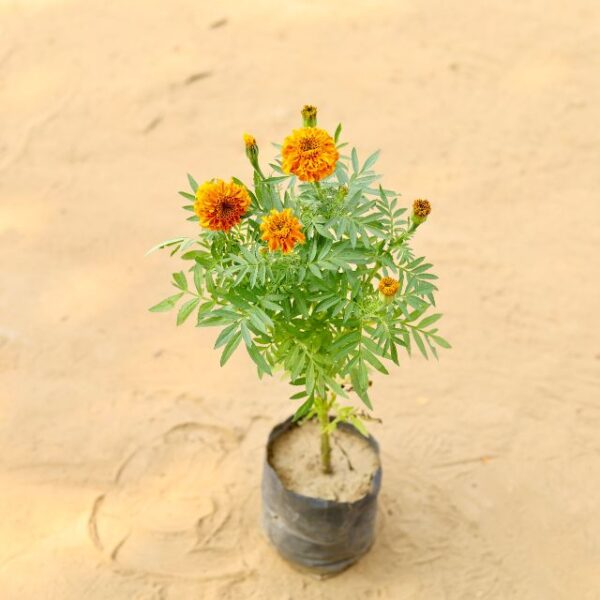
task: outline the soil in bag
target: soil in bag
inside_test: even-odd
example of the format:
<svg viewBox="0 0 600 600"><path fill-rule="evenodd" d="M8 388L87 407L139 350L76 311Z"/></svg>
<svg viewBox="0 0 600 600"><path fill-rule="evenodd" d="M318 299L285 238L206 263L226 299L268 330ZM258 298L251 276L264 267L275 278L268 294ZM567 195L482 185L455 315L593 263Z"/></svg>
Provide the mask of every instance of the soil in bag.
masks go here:
<svg viewBox="0 0 600 600"><path fill-rule="evenodd" d="M337 573L355 562L371 547L374 536L378 494L382 475L377 444L373 437L366 438L350 425L341 424L332 438L332 460L333 474L324 474L321 469L319 443L319 427L316 421L297 426L288 419L273 429L269 438L263 476L263 526L268 537L285 559L319 573Z"/></svg>

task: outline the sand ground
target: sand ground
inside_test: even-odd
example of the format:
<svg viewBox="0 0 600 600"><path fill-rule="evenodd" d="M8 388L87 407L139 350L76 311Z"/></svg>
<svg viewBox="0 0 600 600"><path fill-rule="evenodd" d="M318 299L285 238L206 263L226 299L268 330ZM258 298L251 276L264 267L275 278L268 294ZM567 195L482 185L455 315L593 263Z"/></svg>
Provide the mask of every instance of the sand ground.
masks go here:
<svg viewBox="0 0 600 600"><path fill-rule="evenodd" d="M254 2L3 0L0 4L0 599L5 600L445 599L592 600L600 598L600 366L598 277L600 160L600 4L594 0L327 2L258 0ZM347 574L322 582L290 569L264 542L257 525L262 447L271 426L293 410L285 381L257 381L250 361L241 353L219 370L213 331L174 327L172 315L152 315L145 309L169 293L168 274L179 267L165 255L143 256L155 242L195 230L183 220L176 194L189 170L199 179L250 174L239 140L243 131L253 132L268 153L267 140L280 140L297 122L297 110L305 101L317 104L325 128L345 122L345 137L365 154L380 147L387 185L402 191L407 203L417 196L431 199L435 211L415 242L438 268L445 333L455 347L438 362L407 361L388 378L376 378L372 395L383 424L372 427L383 448L384 477L378 539L371 553Z"/></svg>

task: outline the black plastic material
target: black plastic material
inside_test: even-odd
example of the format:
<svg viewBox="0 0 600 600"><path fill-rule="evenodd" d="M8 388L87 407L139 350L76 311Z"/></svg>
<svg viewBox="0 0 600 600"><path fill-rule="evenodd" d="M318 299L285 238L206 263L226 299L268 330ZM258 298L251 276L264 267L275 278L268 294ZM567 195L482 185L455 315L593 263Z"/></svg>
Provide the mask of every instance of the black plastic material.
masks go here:
<svg viewBox="0 0 600 600"><path fill-rule="evenodd" d="M381 486L382 470L379 466L373 477L369 494L354 502L340 502L304 496L286 489L269 462L273 442L282 434L296 426L290 417L272 430L268 440L262 480L262 525L268 538L285 559L300 566L322 574L334 574L345 569L354 563L369 550L374 540L378 493ZM356 435L361 435L353 426L341 423L340 427ZM379 456L379 448L377 442L372 436L367 441Z"/></svg>

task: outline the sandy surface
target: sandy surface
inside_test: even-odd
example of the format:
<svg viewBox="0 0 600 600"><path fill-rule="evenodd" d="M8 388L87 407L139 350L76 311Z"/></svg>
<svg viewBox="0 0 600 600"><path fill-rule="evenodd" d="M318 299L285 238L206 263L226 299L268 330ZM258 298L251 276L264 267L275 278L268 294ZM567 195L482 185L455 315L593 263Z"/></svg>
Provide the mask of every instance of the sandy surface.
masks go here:
<svg viewBox="0 0 600 600"><path fill-rule="evenodd" d="M285 487L305 496L342 502L354 502L366 496L372 489L373 478L380 465L379 457L366 438L356 433L352 433L339 427L331 435L331 473L326 474L322 472L320 453L320 429L316 418L291 429L275 440L269 453L270 457L269 461Z"/></svg>
<svg viewBox="0 0 600 600"><path fill-rule="evenodd" d="M592 600L600 598L600 366L598 277L600 160L600 4L594 0L368 2L243 2L3 0L0 4L0 594L1 600L224 600L443 599ZM321 583L293 570L274 553L259 533L259 483L263 446L270 427L293 411L284 381L257 381L250 360L241 354L219 370L213 331L174 327L172 315L152 315L145 309L169 293L168 275L177 265L162 254L144 258L145 250L162 239L195 231L182 217L177 194L189 169L199 179L250 173L241 146L241 132L250 130L260 141L279 140L296 124L298 107L308 101L318 104L323 126L345 122L345 136L365 153L381 147L385 180L407 198L428 197L435 211L415 243L438 267L445 333L455 347L437 364L414 359L386 378L376 377L372 395L383 424L371 427L381 443L384 472L378 539L371 553L344 575Z"/></svg>

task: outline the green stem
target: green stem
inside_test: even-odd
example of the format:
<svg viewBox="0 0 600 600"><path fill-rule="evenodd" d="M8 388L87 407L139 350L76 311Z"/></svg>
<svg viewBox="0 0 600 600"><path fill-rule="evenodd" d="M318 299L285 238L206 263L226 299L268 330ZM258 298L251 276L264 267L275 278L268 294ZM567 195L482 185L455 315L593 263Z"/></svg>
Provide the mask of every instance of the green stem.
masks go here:
<svg viewBox="0 0 600 600"><path fill-rule="evenodd" d="M418 226L414 221L411 221L411 222L408 228L402 235L397 238L396 243L400 243L402 242L415 232Z"/></svg>
<svg viewBox="0 0 600 600"><path fill-rule="evenodd" d="M415 222L411 222L407 230L396 239L391 247L392 250L394 246L403 242L415 232L418 226ZM378 260L372 268L368 272L365 278L365 283L370 282L377 272L381 267L381 262ZM385 248L386 241L384 241L381 246L380 250L383 252L387 252L390 251L390 248Z"/></svg>
<svg viewBox="0 0 600 600"><path fill-rule="evenodd" d="M316 399L315 402L318 418L321 430L321 442L320 451L322 472L325 474L332 474L331 459L331 448L330 433L328 428L329 424L329 404L326 399Z"/></svg>
<svg viewBox="0 0 600 600"><path fill-rule="evenodd" d="M317 192L318 197L323 201L325 200L325 198L323 194L323 190L321 186L319 181L315 181L314 184L315 188Z"/></svg>

